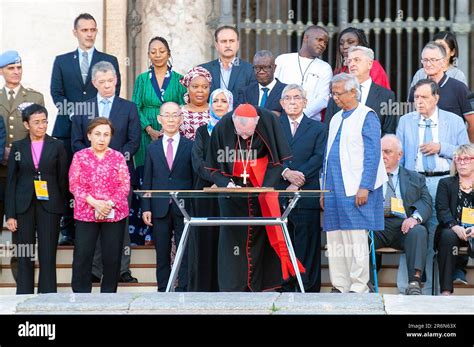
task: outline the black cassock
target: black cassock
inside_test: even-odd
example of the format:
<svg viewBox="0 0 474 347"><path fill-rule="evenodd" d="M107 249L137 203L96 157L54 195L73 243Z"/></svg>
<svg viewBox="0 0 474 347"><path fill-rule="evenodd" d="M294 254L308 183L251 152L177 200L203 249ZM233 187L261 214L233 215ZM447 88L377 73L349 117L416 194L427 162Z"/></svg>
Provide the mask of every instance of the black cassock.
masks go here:
<svg viewBox="0 0 474 347"><path fill-rule="evenodd" d="M201 226L191 228L189 239L188 258L188 266L189 270L188 279L188 291L207 292L212 292L219 291L217 277L217 256L219 233L219 226ZM209 170L205 169L205 163L210 137L206 124L197 129L192 152L192 160L193 168L196 174L195 179L194 189L199 190L213 185L211 174ZM193 201L193 217L219 217L219 208L217 199L213 198L195 198Z"/></svg>
<svg viewBox="0 0 474 347"><path fill-rule="evenodd" d="M253 187L254 179L248 179L245 185L241 176L242 168L246 166L248 171L259 170L263 173L260 187L277 187L283 170L282 162L291 156L290 149L278 119L272 112L262 109L256 108L260 118L253 137L244 140L236 134L231 114L225 115L217 124L213 130L206 160L206 166L211 172L213 182L219 187L226 187L231 180L237 185L244 187ZM220 226L218 253L218 281L220 291L259 291L276 289L282 286L282 266L278 255L268 238L266 228L262 226ZM230 217L262 217L261 202L258 197L223 197L219 197L219 205L221 216ZM255 159L255 157L248 157L247 153L256 153L256 160L257 164L252 166L246 159ZM235 162L238 158L235 153L242 153L241 162L234 166ZM237 166L241 166L238 174L234 171Z"/></svg>

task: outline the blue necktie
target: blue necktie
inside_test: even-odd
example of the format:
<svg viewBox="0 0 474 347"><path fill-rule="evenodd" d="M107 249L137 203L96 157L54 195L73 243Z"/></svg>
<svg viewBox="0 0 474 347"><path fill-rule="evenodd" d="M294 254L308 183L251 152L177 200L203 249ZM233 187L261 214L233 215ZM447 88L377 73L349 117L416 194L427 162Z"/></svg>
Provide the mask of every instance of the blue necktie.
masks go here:
<svg viewBox="0 0 474 347"><path fill-rule="evenodd" d="M422 158L423 162L423 165L425 172L433 172L435 168L435 159L434 155L424 155L424 153ZM424 139L423 142L424 144L429 143L433 141L431 126L432 120L430 119L424 119L425 125Z"/></svg>
<svg viewBox="0 0 474 347"><path fill-rule="evenodd" d="M103 105L102 113L102 117L104 117L109 118L110 110L110 100L106 99L104 99L100 101Z"/></svg>
<svg viewBox="0 0 474 347"><path fill-rule="evenodd" d="M260 102L259 107L265 107L266 101L267 101L269 88L265 87L262 88L263 91L263 95Z"/></svg>

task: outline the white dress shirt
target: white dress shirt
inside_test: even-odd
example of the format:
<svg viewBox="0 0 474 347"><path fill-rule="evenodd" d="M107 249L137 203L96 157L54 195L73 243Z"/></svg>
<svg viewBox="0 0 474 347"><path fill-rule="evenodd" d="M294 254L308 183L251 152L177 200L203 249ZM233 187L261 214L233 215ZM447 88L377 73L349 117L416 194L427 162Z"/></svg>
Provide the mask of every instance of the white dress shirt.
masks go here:
<svg viewBox="0 0 474 347"><path fill-rule="evenodd" d="M365 105L367 100L370 88L372 84L372 80L370 77L369 79L360 84L361 88L361 98L360 102Z"/></svg>
<svg viewBox="0 0 474 347"><path fill-rule="evenodd" d="M258 84L259 88L259 99L258 104L259 106L262 99L264 92L263 93L263 88L268 88L268 91L267 98L276 84L276 79L272 79L274 80L266 86L264 86L260 84ZM267 99L268 101L268 98Z"/></svg>

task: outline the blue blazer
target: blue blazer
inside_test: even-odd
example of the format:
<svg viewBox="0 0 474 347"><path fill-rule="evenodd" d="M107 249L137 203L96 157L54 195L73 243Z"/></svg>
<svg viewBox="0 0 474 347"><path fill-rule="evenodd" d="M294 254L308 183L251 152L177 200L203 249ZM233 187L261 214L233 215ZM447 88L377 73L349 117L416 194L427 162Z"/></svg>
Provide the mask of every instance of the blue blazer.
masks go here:
<svg viewBox="0 0 474 347"><path fill-rule="evenodd" d="M328 129L325 124L309 118L305 115L302 119L293 138L291 133L290 122L287 114L283 113L279 118L285 136L289 143L292 153L292 157L284 162L282 167L300 171L305 175L306 182L300 189L315 190L320 190L319 176L320 170L322 168L328 133ZM320 209L319 198L302 198L296 207L312 209ZM290 183L281 178L281 189L286 189Z"/></svg>
<svg viewBox="0 0 474 347"><path fill-rule="evenodd" d="M283 89L288 85L283 83L276 79L276 83L269 94L265 104L263 107L272 111L276 111L282 114L283 109L280 103L281 96ZM259 94L260 94L258 81L240 90L238 97L238 105L245 103L251 104L255 106L259 106Z"/></svg>
<svg viewBox="0 0 474 347"><path fill-rule="evenodd" d="M236 63L232 68L228 86L228 90L233 93L234 99L233 105L234 109L238 104L238 96L239 90L255 82L256 84L256 80L253 68L251 64L239 58ZM207 69L210 73L212 77L211 92L221 87L220 83L220 78L221 74L219 60L217 59L200 65Z"/></svg>
<svg viewBox="0 0 474 347"><path fill-rule="evenodd" d="M469 141L466 127L461 117L453 113L439 109L439 114L438 124L439 130L439 142L441 145L439 156L446 159L451 163L453 152L459 145L471 143ZM402 143L403 151L403 155L400 162L400 166L402 166L409 170L416 171L416 162L419 146L418 126L421 115L416 111L404 115L400 119L397 129L396 134Z"/></svg>
<svg viewBox="0 0 474 347"><path fill-rule="evenodd" d="M191 155L193 145L193 141L181 136L171 170L169 169L163 147L163 142L161 138L151 143L147 148L144 170L144 178L142 186L142 190L169 190L173 189L180 190L188 190L193 189L193 171ZM142 211L152 211L152 218L164 218L168 213L171 205L171 212L181 216L182 215L175 203L169 204L169 198L142 198ZM185 204L189 207L189 199L186 199Z"/></svg>
<svg viewBox="0 0 474 347"><path fill-rule="evenodd" d="M116 96L113 102L110 113L109 118L114 127L114 132L109 147L120 152L125 156L129 170L132 184L137 186L138 182L138 178L134 168L133 157L138 150L140 145L141 135L141 127L137 107L134 103ZM92 118L99 115L97 97L86 102L85 110L94 110L92 115L87 114L71 116L72 122L71 143L73 153L91 146L90 142L87 137L87 128Z"/></svg>
<svg viewBox="0 0 474 347"><path fill-rule="evenodd" d="M116 96L120 94L121 79L118 62L116 57L99 51L95 48L92 58L86 82L84 85L80 69L78 49L72 52L57 56L54 62L53 67L50 90L52 98L55 104L65 106L60 106L58 115L53 129L52 136L60 138L71 138L71 124L70 115L68 111L68 102L83 102L88 100L97 95L97 90L93 85L91 79L91 70L94 64L100 61L108 61L113 65L117 73L117 77Z"/></svg>

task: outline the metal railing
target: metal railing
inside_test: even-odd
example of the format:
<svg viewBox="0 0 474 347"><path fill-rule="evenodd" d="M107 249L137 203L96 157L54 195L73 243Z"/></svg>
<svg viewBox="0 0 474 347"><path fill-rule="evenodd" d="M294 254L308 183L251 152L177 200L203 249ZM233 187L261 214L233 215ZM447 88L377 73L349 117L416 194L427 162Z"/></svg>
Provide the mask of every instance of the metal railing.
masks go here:
<svg viewBox="0 0 474 347"><path fill-rule="evenodd" d="M235 24L241 35L241 47L240 54L243 59L251 61L254 53L262 49L269 49L276 55L296 51L300 48L303 31L309 26L315 24L324 26L329 32L329 45L323 58L334 68L336 53L338 32L346 27L351 26L363 29L369 39L370 46L374 49L376 57L386 69L391 85L399 100L406 100L412 75L420 68L420 57L423 46L440 30L450 30L456 33L459 46L458 66L466 75L469 81L470 51L469 37L473 23L470 19L470 2L466 0L432 0L428 1L416 0L336 0L332 1L312 0L220 0L220 12L219 24Z"/></svg>

